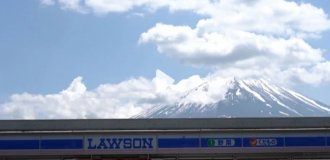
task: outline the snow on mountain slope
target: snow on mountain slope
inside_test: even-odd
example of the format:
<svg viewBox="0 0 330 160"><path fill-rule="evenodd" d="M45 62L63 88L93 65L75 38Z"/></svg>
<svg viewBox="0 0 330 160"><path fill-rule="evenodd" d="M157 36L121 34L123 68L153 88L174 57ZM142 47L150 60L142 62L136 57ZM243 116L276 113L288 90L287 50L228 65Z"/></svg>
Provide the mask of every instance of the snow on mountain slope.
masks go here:
<svg viewBox="0 0 330 160"><path fill-rule="evenodd" d="M313 100L291 90L271 84L264 80L242 80L230 79L226 80L214 78L205 81L195 88L189 91L179 98L179 101L172 104L159 105L134 117L135 118L204 118L227 117L286 117L290 116L294 117L305 116L330 116L330 111L329 106Z"/></svg>

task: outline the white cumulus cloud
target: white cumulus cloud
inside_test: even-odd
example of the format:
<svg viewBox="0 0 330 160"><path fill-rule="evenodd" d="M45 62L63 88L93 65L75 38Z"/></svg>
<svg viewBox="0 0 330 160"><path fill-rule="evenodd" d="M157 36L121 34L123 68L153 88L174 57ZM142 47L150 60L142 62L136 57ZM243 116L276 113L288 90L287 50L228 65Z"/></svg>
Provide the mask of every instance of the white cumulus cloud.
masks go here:
<svg viewBox="0 0 330 160"><path fill-rule="evenodd" d="M141 34L139 41L140 44L150 43L156 45L159 52L177 59L186 64L195 66L210 67L225 73L235 70L239 72L232 73L233 76L241 76L241 74L260 77L260 73L264 73L264 76L269 74L273 78L281 79L285 76L287 80L291 80L314 84L325 82L329 82L329 72L330 68L325 68L329 62L324 56L323 58L324 50L312 46L308 43L308 39L321 37L322 32L330 29L330 21L327 14L321 9L309 4L281 0L277 1L256 0L252 1L229 0L227 1L211 1L206 5L191 9L195 14L205 15L206 17L199 20L194 27L188 26L177 26L169 24L158 23L153 27ZM297 73L304 73L303 76L297 76ZM273 75L283 75L276 77Z"/></svg>
<svg viewBox="0 0 330 160"><path fill-rule="evenodd" d="M151 83L147 80L142 78L125 81L121 83L112 85L111 84L101 85L94 90L88 91L82 81L82 77L77 77L72 82L68 88L58 93L43 95L38 95L26 93L12 95L9 102L0 105L1 107L0 114L2 119L28 119L69 118L124 118L135 114L140 111L145 106L142 100L145 99L152 99L154 95L149 94L151 89Z"/></svg>
<svg viewBox="0 0 330 160"><path fill-rule="evenodd" d="M12 95L9 101L0 105L0 119L56 119L95 118L128 118L157 105L165 104L169 104L181 102L186 103L213 103L223 98L227 88L218 85L224 85L227 80L220 77L213 79L210 84L209 90L191 93L199 86L212 77L210 76L202 78L197 75L187 78L175 83L173 79L162 71L157 70L154 78L150 80L142 77L128 80L115 84L103 84L92 90L88 90L82 81L82 77L75 78L71 83L68 88L58 93L42 95L26 93ZM223 90L223 92L219 92L219 88ZM190 93L188 97L186 93Z"/></svg>
<svg viewBox="0 0 330 160"><path fill-rule="evenodd" d="M310 45L300 38L292 37L287 39L271 37L243 31L235 30L237 31L224 31L200 33L199 34L198 29L192 29L187 26L177 26L162 24L160 23L141 35L140 43L153 43L157 45L158 51L179 59L184 62L194 65L213 66L240 66L245 67L256 64L261 65L280 64L288 66L289 65L309 65L323 60L321 50L312 48Z"/></svg>

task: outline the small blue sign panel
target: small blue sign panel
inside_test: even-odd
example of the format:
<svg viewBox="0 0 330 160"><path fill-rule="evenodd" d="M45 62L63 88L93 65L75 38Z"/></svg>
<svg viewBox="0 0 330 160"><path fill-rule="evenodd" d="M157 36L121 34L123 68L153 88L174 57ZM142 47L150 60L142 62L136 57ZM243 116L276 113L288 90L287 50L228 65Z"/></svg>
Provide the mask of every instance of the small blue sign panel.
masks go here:
<svg viewBox="0 0 330 160"><path fill-rule="evenodd" d="M199 146L199 138L158 138L158 148L198 148Z"/></svg>
<svg viewBox="0 0 330 160"><path fill-rule="evenodd" d="M45 140L41 140L41 149L83 149L83 140L81 139L43 139Z"/></svg>
<svg viewBox="0 0 330 160"><path fill-rule="evenodd" d="M30 149L39 149L39 140L0 140L0 149L3 150L19 150L23 149L21 150Z"/></svg>
<svg viewBox="0 0 330 160"><path fill-rule="evenodd" d="M326 138L324 137L287 137L285 138L286 146L289 147L300 147L307 146L305 147L312 146L326 146Z"/></svg>
<svg viewBox="0 0 330 160"><path fill-rule="evenodd" d="M248 138L243 138L243 147L283 147L284 145L284 138L278 137L250 137Z"/></svg>
<svg viewBox="0 0 330 160"><path fill-rule="evenodd" d="M326 145L329 146L330 146L330 137L326 137L327 141L326 139Z"/></svg>
<svg viewBox="0 0 330 160"><path fill-rule="evenodd" d="M242 147L242 143L241 138L201 138L201 147Z"/></svg>

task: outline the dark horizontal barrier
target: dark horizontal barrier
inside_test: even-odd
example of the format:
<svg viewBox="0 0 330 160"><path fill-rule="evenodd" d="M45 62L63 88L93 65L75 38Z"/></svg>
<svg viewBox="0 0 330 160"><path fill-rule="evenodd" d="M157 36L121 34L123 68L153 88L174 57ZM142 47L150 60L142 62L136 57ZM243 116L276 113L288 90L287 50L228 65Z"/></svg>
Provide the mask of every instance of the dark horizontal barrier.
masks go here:
<svg viewBox="0 0 330 160"><path fill-rule="evenodd" d="M129 130L184 130L195 129L199 130L204 129L233 129L239 131L247 129L305 129L330 128L330 117L302 117L274 118L269 117L265 118L198 118L194 119L190 118L184 119L169 118L163 119L82 119L60 120L0 120L0 131L8 132L9 131L19 131L17 132L26 131L97 131Z"/></svg>

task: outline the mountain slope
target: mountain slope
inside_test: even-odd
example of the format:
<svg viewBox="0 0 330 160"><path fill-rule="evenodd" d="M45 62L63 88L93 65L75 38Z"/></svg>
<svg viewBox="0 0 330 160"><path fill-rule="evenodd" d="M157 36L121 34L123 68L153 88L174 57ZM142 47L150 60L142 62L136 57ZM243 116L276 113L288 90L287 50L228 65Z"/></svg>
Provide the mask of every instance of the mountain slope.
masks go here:
<svg viewBox="0 0 330 160"><path fill-rule="evenodd" d="M227 117L285 117L292 116L290 117L309 116L330 116L330 107L326 105L308 98L298 93L288 89L269 84L266 80L232 80L223 85L213 85L219 83L216 81L207 81L192 90L180 98L178 102L172 104L160 105L153 108L134 117L135 118L204 118ZM224 92L222 98L218 93L218 100L210 103L203 103L193 102L197 99L207 97L207 95L214 95L214 93L209 94L210 91L215 92L217 91ZM219 87L217 88L211 88L213 87Z"/></svg>

